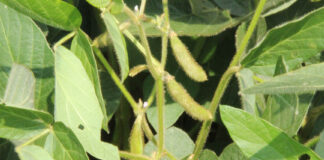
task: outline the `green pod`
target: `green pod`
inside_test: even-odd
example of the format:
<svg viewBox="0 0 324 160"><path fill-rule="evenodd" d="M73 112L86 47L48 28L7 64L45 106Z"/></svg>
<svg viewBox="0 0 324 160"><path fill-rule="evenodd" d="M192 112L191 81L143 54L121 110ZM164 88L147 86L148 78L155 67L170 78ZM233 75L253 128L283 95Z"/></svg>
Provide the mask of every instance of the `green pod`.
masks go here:
<svg viewBox="0 0 324 160"><path fill-rule="evenodd" d="M133 153L138 154L142 154L144 149L144 137L142 129L142 123L143 115L141 114L139 114L136 119L134 123L133 127L131 131L130 138L130 152Z"/></svg>
<svg viewBox="0 0 324 160"><path fill-rule="evenodd" d="M187 48L174 32L170 36L170 41L173 52L173 54L181 67L182 67L186 74L192 79L199 82L202 82L207 80L207 76L205 72L201 66L196 62Z"/></svg>
<svg viewBox="0 0 324 160"><path fill-rule="evenodd" d="M212 115L209 110L208 110L199 104L190 96L182 85L177 82L176 81L173 77L169 76L168 76L166 80L167 88L169 93L174 101L178 103L185 109L186 113L193 117L193 118L201 121L208 120L212 119L213 116Z"/></svg>
<svg viewBox="0 0 324 160"><path fill-rule="evenodd" d="M140 64L142 65L138 65L134 67L129 71L129 75L130 77L134 77L138 74L148 69L147 66L148 65Z"/></svg>

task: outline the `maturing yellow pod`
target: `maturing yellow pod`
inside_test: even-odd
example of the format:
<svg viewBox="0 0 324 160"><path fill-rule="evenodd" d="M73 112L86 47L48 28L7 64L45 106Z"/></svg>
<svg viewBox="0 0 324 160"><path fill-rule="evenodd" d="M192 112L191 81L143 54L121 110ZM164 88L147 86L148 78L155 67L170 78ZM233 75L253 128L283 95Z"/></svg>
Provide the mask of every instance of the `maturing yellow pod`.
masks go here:
<svg viewBox="0 0 324 160"><path fill-rule="evenodd" d="M141 114L139 114L136 119L134 123L133 127L131 131L130 140L130 152L133 153L137 154L141 154L143 153L144 143L144 137L142 127L141 127L143 115Z"/></svg>
<svg viewBox="0 0 324 160"><path fill-rule="evenodd" d="M186 74L192 79L199 82L205 81L207 80L207 76L205 72L201 66L196 62L187 48L174 32L170 34L170 41L173 52L173 54L181 67L182 67Z"/></svg>
<svg viewBox="0 0 324 160"><path fill-rule="evenodd" d="M212 119L213 116L212 115L209 110L208 110L196 102L187 92L184 87L180 84L171 76L167 76L166 81L168 91L174 101L178 103L185 109L186 113L193 117L193 118L201 121L208 120Z"/></svg>

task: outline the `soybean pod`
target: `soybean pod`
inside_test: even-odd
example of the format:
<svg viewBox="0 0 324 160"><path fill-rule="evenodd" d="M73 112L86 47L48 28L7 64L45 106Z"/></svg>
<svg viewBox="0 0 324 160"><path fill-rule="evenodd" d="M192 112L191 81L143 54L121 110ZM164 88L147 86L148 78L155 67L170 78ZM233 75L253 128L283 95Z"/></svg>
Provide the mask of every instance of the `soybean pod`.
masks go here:
<svg viewBox="0 0 324 160"><path fill-rule="evenodd" d="M131 131L130 140L130 149L131 153L140 154L144 153L143 152L144 142L144 137L142 128L142 124L143 114L139 114L136 119L134 123L133 127Z"/></svg>
<svg viewBox="0 0 324 160"><path fill-rule="evenodd" d="M201 121L208 120L212 119L213 116L212 115L209 110L208 110L196 102L187 92L184 87L175 80L174 77L168 75L166 78L166 83L167 89L173 100L178 103L185 109L186 113L190 115L193 118Z"/></svg>
<svg viewBox="0 0 324 160"><path fill-rule="evenodd" d="M189 77L194 80L200 82L206 81L207 80L207 76L205 72L201 66L196 62L187 48L174 32L170 34L170 39L171 47L173 51L173 55L174 55L177 61L182 68Z"/></svg>

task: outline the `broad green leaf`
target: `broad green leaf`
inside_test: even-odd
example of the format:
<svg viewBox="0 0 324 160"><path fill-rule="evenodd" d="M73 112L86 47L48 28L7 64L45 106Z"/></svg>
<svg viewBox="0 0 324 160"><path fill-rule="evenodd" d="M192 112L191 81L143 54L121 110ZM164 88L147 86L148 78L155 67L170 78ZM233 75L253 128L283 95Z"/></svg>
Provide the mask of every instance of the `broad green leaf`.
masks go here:
<svg viewBox="0 0 324 160"><path fill-rule="evenodd" d="M258 93L267 94L291 93L311 93L317 90L324 90L324 77L321 76L323 72L324 64L324 63L320 63L318 64L308 65L308 66L300 68L300 69L277 76L269 80L251 87L243 90L243 93L250 94Z"/></svg>
<svg viewBox="0 0 324 160"><path fill-rule="evenodd" d="M37 109L44 110L48 111L52 109L52 105L48 103L48 99L52 94L54 86L53 71L54 57L52 52L46 41L46 40L42 32L33 21L29 18L25 16L20 14L6 6L0 3L0 52L1 50L0 59L0 97L4 97L5 88L8 80L8 77L11 66L15 63L23 65L32 70L36 78L35 98L34 105ZM13 1L5 1L10 3Z"/></svg>
<svg viewBox="0 0 324 160"><path fill-rule="evenodd" d="M324 34L321 29L324 25L324 8L322 8L312 12L301 18L270 30L263 41L256 47L250 51L250 53L245 57L241 63L244 67L248 67L257 73L268 75L273 75L276 62L279 56L283 56L286 61L289 68L294 68L302 62L312 57L324 49L323 40Z"/></svg>
<svg viewBox="0 0 324 160"><path fill-rule="evenodd" d="M104 118L102 124L103 130L104 128L107 132L108 130L108 120L105 103L103 97L101 90L100 80L97 68L97 64L94 56L92 48L87 36L83 31L79 30L78 30L77 34L74 38L71 45L71 51L78 57L82 64L95 89L96 95L98 99Z"/></svg>
<svg viewBox="0 0 324 160"><path fill-rule="evenodd" d="M212 6L205 5L199 6L207 8L198 13L194 13L194 9L191 8L190 3L186 0L173 0L169 2L170 16L170 23L172 30L176 32L180 36L209 36L216 35L228 28L232 27L236 25L240 22L240 19L235 19L231 17L228 11L224 11L219 9L216 5L212 3ZM161 1L155 1L147 1L147 4L145 12L149 18L155 18L163 13ZM156 24L148 23L144 23L145 30L148 36L161 36L161 31L156 28ZM125 0L125 2L130 8L134 8L135 6L140 4L141 0ZM120 22L128 20L128 17L124 14L120 14L116 16ZM137 34L137 28L133 26L129 28L130 32ZM196 4L201 2L199 0L193 0Z"/></svg>
<svg viewBox="0 0 324 160"><path fill-rule="evenodd" d="M53 117L49 114L44 112L25 109L12 107L2 106L0 106L0 136L1 138L5 138L11 140L24 141L31 138L35 136L46 132L49 131L49 127L50 125L53 121Z"/></svg>
<svg viewBox="0 0 324 160"><path fill-rule="evenodd" d="M1 3L5 4L26 15L36 20L51 26L66 30L73 30L80 27L82 20L81 14L79 12L74 6L68 3L61 0L0 0Z"/></svg>
<svg viewBox="0 0 324 160"><path fill-rule="evenodd" d="M322 158L324 158L324 151L323 153L324 149L324 132L322 132L320 136L320 139L315 148L315 152Z"/></svg>
<svg viewBox="0 0 324 160"><path fill-rule="evenodd" d="M57 122L53 124L53 128L51 133L46 137L46 141L45 142L44 147L50 154L55 160L87 160L88 158L85 151L82 146L81 144L71 129L67 128L62 122Z"/></svg>
<svg viewBox="0 0 324 160"><path fill-rule="evenodd" d="M55 93L55 120L64 122L67 127L71 128L76 135L87 152L88 152L94 156L97 149L96 143L100 141L100 136L103 116L94 87L83 66L80 60L71 52L65 48L61 46L56 48L55 59L56 57L55 64L56 88Z"/></svg>
<svg viewBox="0 0 324 160"><path fill-rule="evenodd" d="M219 158L221 160L248 160L248 158L244 155L240 149L235 143L232 143L227 146L226 147L222 152Z"/></svg>
<svg viewBox="0 0 324 160"><path fill-rule="evenodd" d="M242 16L247 15L254 11L255 9L256 4L257 6L258 1L252 0L245 1L237 0L214 0L221 8L228 9L230 10L231 14L238 16ZM266 16L277 13L278 12L287 8L297 1L295 0L270 0L272 1L267 1L264 7L263 11L263 15Z"/></svg>
<svg viewBox="0 0 324 160"><path fill-rule="evenodd" d="M126 43L124 38L115 20L115 17L108 12L104 12L106 13L103 13L103 19L106 27L109 33L109 35L113 43L117 57L120 69L121 79L123 81L127 78L129 70L128 54L127 52Z"/></svg>
<svg viewBox="0 0 324 160"><path fill-rule="evenodd" d="M244 90L246 88L250 87L254 85L254 81L253 77L254 75L252 71L248 69L241 69L236 75L237 78L239 83L240 90ZM250 113L257 115L259 114L258 109L256 103L256 95L254 94L246 94L242 93L241 95L240 93L242 104L242 106L244 110Z"/></svg>
<svg viewBox="0 0 324 160"><path fill-rule="evenodd" d="M21 160L54 160L49 154L46 150L38 146L34 145L30 145L26 146L17 151L19 156Z"/></svg>
<svg viewBox="0 0 324 160"><path fill-rule="evenodd" d="M290 94L279 94L269 95L267 99L267 107L263 113L262 118L263 118L284 131L288 135L291 137L297 134L302 122L305 117L310 106L311 102L313 98L313 94L309 94L299 95L294 93ZM284 57L279 57L276 66L275 71L275 75L279 75L288 72L288 68L283 58Z"/></svg>
<svg viewBox="0 0 324 160"><path fill-rule="evenodd" d="M199 158L199 160L219 160L219 159L215 153L215 152L212 151L208 149L204 149L201 154Z"/></svg>
<svg viewBox="0 0 324 160"><path fill-rule="evenodd" d="M12 143L8 140L4 139L0 139L0 156L2 160L19 160L17 153L15 151L15 147L13 143Z"/></svg>
<svg viewBox="0 0 324 160"><path fill-rule="evenodd" d="M10 72L8 80L4 97L4 103L9 106L13 106L25 108L34 108L34 104L35 84L36 80L33 74L33 72L24 66L17 64L13 64L13 65Z"/></svg>
<svg viewBox="0 0 324 160"><path fill-rule="evenodd" d="M309 155L312 160L320 160L320 157L310 149L297 142L291 138L279 129L273 126L268 122L260 118L250 114L242 110L238 109L228 106L221 105L220 110L221 118L234 142L235 142L244 154L250 159L258 159L262 160L273 159L285 159L289 160L296 159L305 154Z"/></svg>
<svg viewBox="0 0 324 160"><path fill-rule="evenodd" d="M87 0L87 2L91 4L91 5L96 7L99 8L105 8L109 3L110 2L112 1L110 0Z"/></svg>
<svg viewBox="0 0 324 160"><path fill-rule="evenodd" d="M182 159L188 156L193 152L195 144L193 142L187 134L187 133L175 127L171 127L165 131L165 149L174 156L178 159ZM148 155L152 155L157 149L155 145L151 142L151 141L147 143L144 148L144 154ZM168 159L165 155L162 159L164 160L168 160L169 158ZM155 137L157 138L157 134Z"/></svg>
<svg viewBox="0 0 324 160"><path fill-rule="evenodd" d="M109 74L105 71L99 71L101 86L101 88L104 100L105 100L106 104L107 116L109 122L118 108L120 100L122 96L122 95L119 89L114 82Z"/></svg>

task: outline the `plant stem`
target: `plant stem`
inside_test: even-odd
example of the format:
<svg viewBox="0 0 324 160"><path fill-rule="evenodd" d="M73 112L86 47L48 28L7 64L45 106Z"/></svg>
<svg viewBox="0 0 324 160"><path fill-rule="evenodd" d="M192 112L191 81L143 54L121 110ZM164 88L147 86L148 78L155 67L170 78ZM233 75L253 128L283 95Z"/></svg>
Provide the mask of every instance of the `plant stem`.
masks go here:
<svg viewBox="0 0 324 160"><path fill-rule="evenodd" d="M99 49L95 47L93 47L93 49L96 55L101 62L104 66L117 86L123 94L132 107L135 114L136 116L139 112L139 107L138 105L132 96L128 91L125 86L124 86L119 78L108 62L103 55Z"/></svg>
<svg viewBox="0 0 324 160"><path fill-rule="evenodd" d="M32 143L36 140L49 133L51 130L50 128L46 129L44 131L37 135L33 137L27 141L20 145L15 148L16 151L19 152L19 150L25 146L26 146Z"/></svg>
<svg viewBox="0 0 324 160"><path fill-rule="evenodd" d="M159 74L156 69L158 69L153 65L152 58L153 57L149 46L149 45L144 29L141 23L138 18L133 11L126 6L124 8L124 12L129 16L132 21L137 27L142 46L144 47L146 55L145 56L146 62L148 66L148 68L154 78L157 79L159 75Z"/></svg>
<svg viewBox="0 0 324 160"><path fill-rule="evenodd" d="M75 36L76 32L74 31L68 34L62 38L56 43L55 43L53 47L54 51L59 45L61 45L70 39Z"/></svg>
<svg viewBox="0 0 324 160"><path fill-rule="evenodd" d="M239 71L240 67L238 67L239 63L240 60L243 53L256 26L265 4L266 0L260 0L254 15L246 33L244 36L243 40L239 47L239 48L233 58L228 68L222 76L220 81L215 92L211 103L209 109L212 115L215 115L215 113L217 109L221 99L232 77L235 72ZM203 148L208 136L212 122L212 120L206 120L208 121L204 121L201 129L197 138L194 153L193 160L197 160Z"/></svg>
<svg viewBox="0 0 324 160"><path fill-rule="evenodd" d="M140 160L151 160L151 158L147 156L139 154L136 154L124 151L119 151L119 153L120 157L125 159Z"/></svg>
<svg viewBox="0 0 324 160"><path fill-rule="evenodd" d="M161 63L163 70L166 64L167 56L168 40L168 36L170 28L169 15L168 4L168 0L162 0L164 15L164 24L163 29L164 31L162 37L162 45L161 62Z"/></svg>
<svg viewBox="0 0 324 160"><path fill-rule="evenodd" d="M157 102L158 114L158 158L160 158L162 154L164 146L164 91L163 82L162 78L158 78L156 81L157 89L156 98Z"/></svg>
<svg viewBox="0 0 324 160"><path fill-rule="evenodd" d="M148 0L141 0L140 12L139 13L140 16L144 15L145 8L146 6L146 1Z"/></svg>

